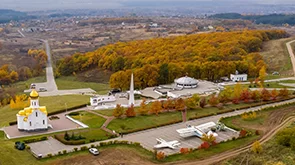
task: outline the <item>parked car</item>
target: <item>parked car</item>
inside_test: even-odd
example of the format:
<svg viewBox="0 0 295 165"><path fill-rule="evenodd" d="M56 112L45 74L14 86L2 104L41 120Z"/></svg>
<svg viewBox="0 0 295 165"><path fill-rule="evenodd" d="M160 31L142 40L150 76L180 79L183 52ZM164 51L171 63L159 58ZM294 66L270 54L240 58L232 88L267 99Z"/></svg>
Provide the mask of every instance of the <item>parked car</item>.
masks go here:
<svg viewBox="0 0 295 165"><path fill-rule="evenodd" d="M39 90L41 92L47 91L48 90L44 87L40 87Z"/></svg>
<svg viewBox="0 0 295 165"><path fill-rule="evenodd" d="M34 84L32 83L30 87L30 89L35 89L36 88L36 84Z"/></svg>
<svg viewBox="0 0 295 165"><path fill-rule="evenodd" d="M99 155L99 153L98 149L94 148L90 148L89 151L90 153L96 156L97 155Z"/></svg>

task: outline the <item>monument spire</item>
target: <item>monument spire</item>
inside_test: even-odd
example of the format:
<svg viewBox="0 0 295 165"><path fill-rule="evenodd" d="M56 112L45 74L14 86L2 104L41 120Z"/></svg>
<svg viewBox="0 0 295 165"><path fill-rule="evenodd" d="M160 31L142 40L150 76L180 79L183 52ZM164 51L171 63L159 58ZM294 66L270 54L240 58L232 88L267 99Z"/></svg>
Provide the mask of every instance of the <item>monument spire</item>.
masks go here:
<svg viewBox="0 0 295 165"><path fill-rule="evenodd" d="M133 106L135 101L134 100L134 86L133 73L131 75L131 79L129 93L129 101L128 106L130 107L133 103Z"/></svg>

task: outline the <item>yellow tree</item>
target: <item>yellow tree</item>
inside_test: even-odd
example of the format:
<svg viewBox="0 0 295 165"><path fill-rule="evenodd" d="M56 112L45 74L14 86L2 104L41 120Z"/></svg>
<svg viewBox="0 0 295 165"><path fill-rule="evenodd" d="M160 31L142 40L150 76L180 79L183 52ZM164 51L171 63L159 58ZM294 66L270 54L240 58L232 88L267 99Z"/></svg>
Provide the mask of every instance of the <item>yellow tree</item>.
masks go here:
<svg viewBox="0 0 295 165"><path fill-rule="evenodd" d="M264 65L259 71L259 77L260 83L263 88L264 84L264 83L266 75L266 68Z"/></svg>
<svg viewBox="0 0 295 165"><path fill-rule="evenodd" d="M149 110L148 109L146 104L146 100L144 99L143 99L138 110L139 114L143 115L147 115Z"/></svg>
<svg viewBox="0 0 295 165"><path fill-rule="evenodd" d="M117 104L116 107L113 112L113 116L119 118L117 117L121 117L124 113L124 107L123 107L119 104Z"/></svg>
<svg viewBox="0 0 295 165"><path fill-rule="evenodd" d="M150 114L151 113L158 115L160 111L161 113L162 109L162 105L161 102L157 100L158 101L154 101L151 106L150 110Z"/></svg>
<svg viewBox="0 0 295 165"><path fill-rule="evenodd" d="M257 154L261 153L262 151L263 150L261 145L259 141L255 141L252 146L252 151Z"/></svg>
<svg viewBox="0 0 295 165"><path fill-rule="evenodd" d="M175 109L179 111L184 111L186 108L184 100L182 98L178 98L175 102Z"/></svg>

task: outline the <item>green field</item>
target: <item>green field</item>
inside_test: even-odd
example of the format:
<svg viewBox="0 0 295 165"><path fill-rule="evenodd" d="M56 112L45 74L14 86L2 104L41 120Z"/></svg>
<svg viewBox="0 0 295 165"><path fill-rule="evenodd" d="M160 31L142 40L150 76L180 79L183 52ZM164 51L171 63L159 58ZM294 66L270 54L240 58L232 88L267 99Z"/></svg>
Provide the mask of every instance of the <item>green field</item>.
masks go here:
<svg viewBox="0 0 295 165"><path fill-rule="evenodd" d="M71 117L82 122L83 123L89 126L89 128L100 128L106 120L105 118L104 120L104 118L94 114L84 111L78 111L79 115L72 115L70 114Z"/></svg>
<svg viewBox="0 0 295 165"><path fill-rule="evenodd" d="M90 82L86 82L80 81L75 77L72 76L68 77L60 77L56 79L56 83L58 87L59 90L73 89L90 88L94 90L99 94L107 94L110 89L109 84L100 83Z"/></svg>
<svg viewBox="0 0 295 165"><path fill-rule="evenodd" d="M259 53L262 55L263 59L268 66L268 71L270 74L275 71L278 71L282 76L291 74L292 72L292 66L289 54L287 50L286 43L289 41L293 40L293 38L287 38L283 39L275 40L268 41L263 44L263 47L262 52Z"/></svg>
<svg viewBox="0 0 295 165"><path fill-rule="evenodd" d="M59 96L45 97L40 97L40 105L42 106L46 106L48 112L53 112L64 109L74 107L80 105L87 104L89 101L89 96L83 95L67 95L63 96ZM17 114L19 110L10 109L9 105L5 106L0 108L0 127L7 126L8 126L8 123L12 121L16 121L16 114Z"/></svg>
<svg viewBox="0 0 295 165"><path fill-rule="evenodd" d="M17 93L19 93L23 94L23 91L30 88L30 85L33 83L39 83L46 82L46 77L44 76L41 76L37 77L31 78L25 81L15 82L17 83L12 84L9 86L3 86L6 88L11 88L15 89Z"/></svg>
<svg viewBox="0 0 295 165"><path fill-rule="evenodd" d="M119 118L114 119L108 126L107 128L111 129L109 130L114 130L118 132L124 132L134 130L147 128L156 126L162 124L171 122L181 120L181 113L179 112L172 112L170 113L163 113L157 116L156 115L140 116L135 117L131 118L117 119Z"/></svg>

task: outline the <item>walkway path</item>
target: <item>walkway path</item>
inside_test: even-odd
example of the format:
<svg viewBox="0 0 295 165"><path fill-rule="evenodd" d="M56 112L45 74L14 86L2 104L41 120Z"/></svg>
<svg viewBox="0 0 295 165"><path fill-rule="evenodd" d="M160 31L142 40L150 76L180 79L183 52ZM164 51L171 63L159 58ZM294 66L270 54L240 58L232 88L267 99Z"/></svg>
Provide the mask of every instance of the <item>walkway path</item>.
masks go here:
<svg viewBox="0 0 295 165"><path fill-rule="evenodd" d="M102 126L101 125L101 129L102 129L107 132L113 134L117 135L117 136L120 134L115 133L111 130L107 128L107 127L112 120L116 118L112 116L106 116L98 113L91 110L85 110L88 112L101 117L105 118L106 120Z"/></svg>
<svg viewBox="0 0 295 165"><path fill-rule="evenodd" d="M45 88L48 91L44 92L40 92L39 95L42 96L47 96L66 95L78 94L87 93L95 93L97 92L89 88L80 89L64 90L58 90L58 88L55 81L54 73L52 65L52 57L49 44L47 40L43 40L41 39L38 41L42 41L45 44L47 57L48 59L47 58L46 76L46 82L42 83L35 83L36 85L36 89L38 89L41 87ZM31 91L31 89L30 89L23 91L27 93Z"/></svg>
<svg viewBox="0 0 295 165"><path fill-rule="evenodd" d="M186 127L186 124L197 125L213 121L213 122L217 122L222 117L226 117L239 115L245 112L254 111L261 110L259 109L277 106L295 102L295 99L285 101L259 106L242 110L227 113L198 119L192 120L185 123L180 123L166 126L147 130L133 133L125 135L121 139L120 137L108 140L106 141L115 140L124 140L136 142L141 142L142 146L149 150L153 150L153 147L156 143L156 138L162 138L166 140L181 140L181 147L185 147L194 148L198 147L198 144L200 140L196 137L191 138L183 140L184 139L180 138L176 130L177 129ZM53 148L49 151L45 148L50 148L50 143L46 141L42 141L44 142L40 142L29 144L32 150L37 154L41 154L46 155L50 153L53 154L57 154L60 148ZM71 148L61 143L58 143L66 148L70 152L76 147L78 148L82 146L71 146ZM178 152L178 150L171 150L167 149L163 151L169 154ZM89 147L91 144L98 145L101 142L95 142L85 145Z"/></svg>

